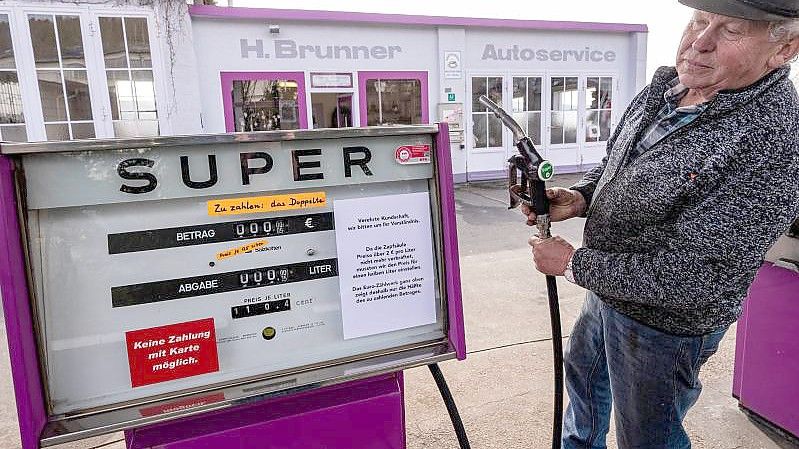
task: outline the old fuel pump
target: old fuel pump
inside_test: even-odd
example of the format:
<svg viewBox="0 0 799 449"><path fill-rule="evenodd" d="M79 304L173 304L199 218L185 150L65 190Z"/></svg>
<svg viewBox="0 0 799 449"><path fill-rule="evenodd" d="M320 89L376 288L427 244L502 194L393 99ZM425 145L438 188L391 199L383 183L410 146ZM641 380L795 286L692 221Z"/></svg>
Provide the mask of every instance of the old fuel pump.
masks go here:
<svg viewBox="0 0 799 449"><path fill-rule="evenodd" d="M264 448L404 448L403 369L465 356L448 127L439 125L56 142L0 145L0 261L0 280L23 448L34 449L124 430L129 449L157 447L167 449L255 447Z"/></svg>

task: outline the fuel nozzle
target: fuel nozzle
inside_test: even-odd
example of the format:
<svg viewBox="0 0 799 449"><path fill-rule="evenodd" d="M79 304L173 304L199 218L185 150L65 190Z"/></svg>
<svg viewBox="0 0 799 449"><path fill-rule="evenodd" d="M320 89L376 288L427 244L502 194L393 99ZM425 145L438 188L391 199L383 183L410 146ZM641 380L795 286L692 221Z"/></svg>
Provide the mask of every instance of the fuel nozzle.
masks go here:
<svg viewBox="0 0 799 449"><path fill-rule="evenodd" d="M515 208L521 203L532 209L537 215L538 236L543 239L550 238L550 218L549 211L550 203L546 195L545 182L551 179L554 174L554 166L537 152L532 141L526 134L523 129L505 110L485 96L480 96L479 101L499 119L514 134L514 142L519 154L515 154L508 160L509 180L510 208ZM555 378L555 390L552 448L560 449L563 417L563 357L560 318L556 278L552 275L547 275L546 280L552 330L553 357Z"/></svg>
<svg viewBox="0 0 799 449"><path fill-rule="evenodd" d="M554 174L554 165L539 154L532 141L526 134L521 126L502 108L486 96L479 96L479 102L495 115L513 134L514 142L519 154L515 154L508 159L508 173L510 201L509 208L514 208L521 204L525 204L536 213L540 237L545 238L549 236L549 201L545 192L545 182L551 179Z"/></svg>

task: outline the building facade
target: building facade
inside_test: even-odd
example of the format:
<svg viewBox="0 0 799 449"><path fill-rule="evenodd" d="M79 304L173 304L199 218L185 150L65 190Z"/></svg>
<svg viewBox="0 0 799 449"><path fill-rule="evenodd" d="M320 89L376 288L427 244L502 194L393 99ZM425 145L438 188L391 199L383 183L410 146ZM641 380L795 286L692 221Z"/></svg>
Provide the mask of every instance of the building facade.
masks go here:
<svg viewBox="0 0 799 449"><path fill-rule="evenodd" d="M602 160L607 139L631 98L645 83L647 29L644 25L483 19L198 6L189 6L180 1L143 0L123 2L89 2L11 1L0 4L0 140L28 141L361 126L450 122L455 181L503 178L506 158L513 152L511 134L476 101L485 93L514 114L543 153L563 172L586 170Z"/></svg>

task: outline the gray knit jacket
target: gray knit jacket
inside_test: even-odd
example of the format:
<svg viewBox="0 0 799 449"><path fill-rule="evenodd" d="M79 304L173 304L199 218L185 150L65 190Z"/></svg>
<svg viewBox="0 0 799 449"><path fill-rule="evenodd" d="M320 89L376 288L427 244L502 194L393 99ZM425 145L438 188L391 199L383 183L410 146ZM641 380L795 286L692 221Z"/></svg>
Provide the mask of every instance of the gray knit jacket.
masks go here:
<svg viewBox="0 0 799 449"><path fill-rule="evenodd" d="M607 144L608 153L603 162L572 187L581 192L589 204L583 245L573 256L573 271L576 283L594 292L619 312L654 328L672 334L690 336L702 335L733 323L741 314L741 304L768 249L799 214L799 100L787 67L779 68L747 88L720 92L694 122L678 130L632 161L628 154L664 104L664 93L677 75L673 66L658 69L651 84L635 97Z"/></svg>

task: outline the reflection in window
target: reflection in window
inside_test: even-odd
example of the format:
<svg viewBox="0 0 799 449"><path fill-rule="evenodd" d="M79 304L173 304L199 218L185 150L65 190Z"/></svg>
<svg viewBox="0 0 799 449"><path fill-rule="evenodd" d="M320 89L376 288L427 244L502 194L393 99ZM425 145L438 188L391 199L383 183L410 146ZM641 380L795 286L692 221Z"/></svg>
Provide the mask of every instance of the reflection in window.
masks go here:
<svg viewBox="0 0 799 449"><path fill-rule="evenodd" d="M91 138L95 135L87 73L85 61L80 19L78 15L32 15L28 17L38 84L45 124L47 140L61 140Z"/></svg>
<svg viewBox="0 0 799 449"><path fill-rule="evenodd" d="M586 142L594 142L607 141L610 135L610 131L612 112L612 77L588 77L586 87L586 108L587 112L586 121Z"/></svg>
<svg viewBox="0 0 799 449"><path fill-rule="evenodd" d="M500 106L503 104L503 91L502 87L503 81L503 77L472 77L472 122L473 148L494 148L503 146L502 127L501 122L479 102L479 96L485 95Z"/></svg>
<svg viewBox="0 0 799 449"><path fill-rule="evenodd" d="M115 137L150 136L159 135L159 131L152 66L146 18L124 17L101 17L99 21L103 50L114 132Z"/></svg>
<svg viewBox="0 0 799 449"><path fill-rule="evenodd" d="M578 95L578 77L553 77L551 80L551 116L550 139L550 144L569 144L577 142Z"/></svg>
<svg viewBox="0 0 799 449"><path fill-rule="evenodd" d="M541 117L542 95L542 78L538 77L513 77L513 116L516 121L521 124L526 133L532 140L534 144L541 145Z"/></svg>
<svg viewBox="0 0 799 449"><path fill-rule="evenodd" d="M367 79L366 84L367 106L367 126L403 124L409 125L422 123L422 107L421 82L417 79Z"/></svg>
<svg viewBox="0 0 799 449"><path fill-rule="evenodd" d="M258 80L233 80L233 108L235 127L235 132L250 131L287 130L299 129L299 112L297 100L298 90L298 82L291 80L277 80L262 79Z"/></svg>
<svg viewBox="0 0 799 449"><path fill-rule="evenodd" d="M0 140L22 142L27 141L27 137L22 106L22 100L11 37L8 15L0 14Z"/></svg>

